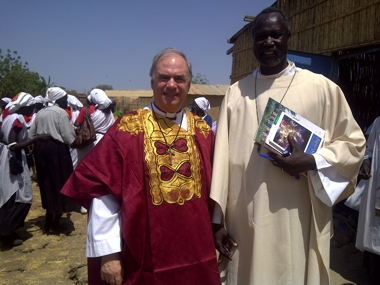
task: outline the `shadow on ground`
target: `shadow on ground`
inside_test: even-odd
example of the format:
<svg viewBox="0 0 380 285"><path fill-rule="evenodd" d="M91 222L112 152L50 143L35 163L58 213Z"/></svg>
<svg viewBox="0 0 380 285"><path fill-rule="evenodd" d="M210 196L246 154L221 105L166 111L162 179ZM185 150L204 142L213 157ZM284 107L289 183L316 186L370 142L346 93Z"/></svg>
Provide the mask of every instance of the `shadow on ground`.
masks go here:
<svg viewBox="0 0 380 285"><path fill-rule="evenodd" d="M331 283L335 285L350 285L354 284L361 285L365 285L370 284L369 276L367 275L364 267L363 266L363 252L356 249L355 245L357 221L358 212L354 211L347 207L342 203L339 203L334 209L333 213L334 217L334 235L331 240L330 262L331 274Z"/></svg>

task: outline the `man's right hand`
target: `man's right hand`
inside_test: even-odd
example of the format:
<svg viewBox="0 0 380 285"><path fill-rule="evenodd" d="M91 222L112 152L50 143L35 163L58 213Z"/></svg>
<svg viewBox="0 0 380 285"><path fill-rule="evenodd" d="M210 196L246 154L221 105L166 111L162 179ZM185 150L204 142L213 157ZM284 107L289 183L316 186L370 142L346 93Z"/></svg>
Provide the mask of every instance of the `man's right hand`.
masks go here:
<svg viewBox="0 0 380 285"><path fill-rule="evenodd" d="M371 171L369 162L367 163L368 162L363 162L363 164L361 166L360 170L359 175L363 180L367 180L371 178L371 176L370 171Z"/></svg>
<svg viewBox="0 0 380 285"><path fill-rule="evenodd" d="M232 260L232 256L233 252L232 247L237 247L237 243L230 237L228 233L225 229L223 225L217 224L212 224L212 227L214 235L214 240L215 246L219 253L225 256L230 260Z"/></svg>
<svg viewBox="0 0 380 285"><path fill-rule="evenodd" d="M124 270L122 262L119 253L113 253L113 254L102 256L101 261L101 279L106 282L112 285L122 285L123 281Z"/></svg>

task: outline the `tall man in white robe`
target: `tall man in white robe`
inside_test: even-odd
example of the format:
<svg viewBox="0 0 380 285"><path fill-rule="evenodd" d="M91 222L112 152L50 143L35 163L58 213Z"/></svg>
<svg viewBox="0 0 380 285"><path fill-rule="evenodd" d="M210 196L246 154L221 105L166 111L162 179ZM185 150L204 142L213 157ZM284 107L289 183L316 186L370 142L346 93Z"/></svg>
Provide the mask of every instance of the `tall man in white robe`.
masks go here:
<svg viewBox="0 0 380 285"><path fill-rule="evenodd" d="M291 35L288 19L282 11L274 8L267 8L258 15L253 23L254 53L261 66L252 74L230 86L223 101L219 116L216 138L212 179L211 196L218 204L213 219L213 227L216 246L225 261L221 263L221 281L226 284L330 284L329 256L332 221L332 205L351 194L354 190L356 179L365 148L365 139L353 116L342 92L338 86L323 76L298 68L286 59L286 55ZM269 97L279 102L322 128L326 131L323 146L316 154L310 155L304 153L292 138L288 138L293 151L289 157L283 157L270 153L272 161L259 156L258 151L267 152L263 147L259 150L254 140L255 133ZM305 172L308 176L295 180L294 175Z"/></svg>
<svg viewBox="0 0 380 285"><path fill-rule="evenodd" d="M366 262L366 268L370 275L372 284L379 284L380 280L380 186L380 173L379 169L380 157L380 117L377 117L372 125L367 142L366 150L361 168L362 178L365 181L362 194L359 213L358 228L356 239L356 247L362 251L366 251L365 256Z"/></svg>

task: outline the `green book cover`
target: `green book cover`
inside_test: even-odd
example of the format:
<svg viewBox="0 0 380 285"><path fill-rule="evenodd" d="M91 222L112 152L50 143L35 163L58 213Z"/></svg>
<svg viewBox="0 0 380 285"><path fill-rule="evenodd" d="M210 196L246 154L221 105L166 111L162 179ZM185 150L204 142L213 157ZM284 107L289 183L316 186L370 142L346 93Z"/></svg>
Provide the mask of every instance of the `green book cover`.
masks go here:
<svg viewBox="0 0 380 285"><path fill-rule="evenodd" d="M290 152L290 148L287 137L290 133L294 134L295 139L299 146L307 153L311 154L316 152L322 146L325 131L319 127L273 99L269 98L259 125L254 138L256 142L273 152L280 154L288 153Z"/></svg>

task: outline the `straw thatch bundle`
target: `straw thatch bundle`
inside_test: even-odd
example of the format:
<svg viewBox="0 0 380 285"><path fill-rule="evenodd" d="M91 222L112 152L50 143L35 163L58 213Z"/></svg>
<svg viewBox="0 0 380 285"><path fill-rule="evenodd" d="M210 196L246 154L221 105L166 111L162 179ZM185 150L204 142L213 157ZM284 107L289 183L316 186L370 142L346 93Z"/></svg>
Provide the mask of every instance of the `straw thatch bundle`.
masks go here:
<svg viewBox="0 0 380 285"><path fill-rule="evenodd" d="M272 6L276 7L282 10L289 16L292 33L292 37L290 49L297 51L331 56L333 53L354 48L372 46L380 44L380 0L318 0L278 0ZM231 78L231 84L251 73L258 65L253 53L253 42L251 34L251 27L248 23L239 34L234 42L233 50L233 62Z"/></svg>

